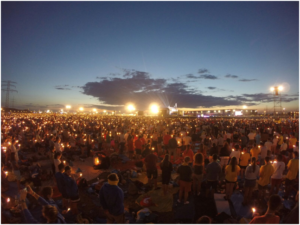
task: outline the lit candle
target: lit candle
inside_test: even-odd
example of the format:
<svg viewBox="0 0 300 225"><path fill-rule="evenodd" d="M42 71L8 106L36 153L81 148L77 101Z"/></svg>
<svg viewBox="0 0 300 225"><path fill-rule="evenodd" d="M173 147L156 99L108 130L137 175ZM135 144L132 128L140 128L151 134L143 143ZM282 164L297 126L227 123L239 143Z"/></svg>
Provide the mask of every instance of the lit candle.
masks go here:
<svg viewBox="0 0 300 225"><path fill-rule="evenodd" d="M241 153L244 154L244 152Z"/></svg>
<svg viewBox="0 0 300 225"><path fill-rule="evenodd" d="M294 148L297 146L293 145L293 149Z"/></svg>
<svg viewBox="0 0 300 225"><path fill-rule="evenodd" d="M232 151L235 151L233 148Z"/></svg>
<svg viewBox="0 0 300 225"><path fill-rule="evenodd" d="M252 208L252 212L255 213L256 211L256 209L254 208Z"/></svg>
<svg viewBox="0 0 300 225"><path fill-rule="evenodd" d="M152 150L154 150L154 147L152 147Z"/></svg>
<svg viewBox="0 0 300 225"><path fill-rule="evenodd" d="M80 173L80 177L82 177L82 173Z"/></svg>
<svg viewBox="0 0 300 225"><path fill-rule="evenodd" d="M7 198L7 203L11 202L10 201L10 198Z"/></svg>
<svg viewBox="0 0 300 225"><path fill-rule="evenodd" d="M5 171L5 175L7 176L8 175L8 171Z"/></svg>
<svg viewBox="0 0 300 225"><path fill-rule="evenodd" d="M277 161L275 159L273 163L277 163Z"/></svg>
<svg viewBox="0 0 300 225"><path fill-rule="evenodd" d="M70 208L68 208L67 211L70 211Z"/></svg>
<svg viewBox="0 0 300 225"><path fill-rule="evenodd" d="M63 163L65 164L66 162L64 159Z"/></svg>
<svg viewBox="0 0 300 225"><path fill-rule="evenodd" d="M259 148L262 146L258 145L258 149Z"/></svg>

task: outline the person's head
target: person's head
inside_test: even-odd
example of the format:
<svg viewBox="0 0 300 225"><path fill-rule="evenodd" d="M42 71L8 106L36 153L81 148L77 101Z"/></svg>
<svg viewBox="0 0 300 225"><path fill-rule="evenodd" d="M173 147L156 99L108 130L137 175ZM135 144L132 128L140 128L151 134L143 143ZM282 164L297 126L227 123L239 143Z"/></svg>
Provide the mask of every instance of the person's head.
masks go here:
<svg viewBox="0 0 300 225"><path fill-rule="evenodd" d="M203 216L201 217L197 220L197 224L211 224L212 222L211 218L207 216Z"/></svg>
<svg viewBox="0 0 300 225"><path fill-rule="evenodd" d="M279 162L282 161L282 157L283 158L281 154L280 153L277 157L277 159Z"/></svg>
<svg viewBox="0 0 300 225"><path fill-rule="evenodd" d="M53 195L53 191L52 187L44 187L41 192L41 195L44 199L49 200L51 199Z"/></svg>
<svg viewBox="0 0 300 225"><path fill-rule="evenodd" d="M239 145L235 145L234 147L236 152L237 151L239 150Z"/></svg>
<svg viewBox="0 0 300 225"><path fill-rule="evenodd" d="M265 157L265 164L268 164L270 160L270 157L266 156L268 157Z"/></svg>
<svg viewBox="0 0 300 225"><path fill-rule="evenodd" d="M203 164L203 154L201 153L197 153L195 156L195 164Z"/></svg>
<svg viewBox="0 0 300 225"><path fill-rule="evenodd" d="M267 155L270 156L271 156L272 153L271 150L267 150Z"/></svg>
<svg viewBox="0 0 300 225"><path fill-rule="evenodd" d="M251 164L254 165L256 164L256 157L252 157L251 160Z"/></svg>
<svg viewBox="0 0 300 225"><path fill-rule="evenodd" d="M236 157L232 157L231 162L230 160L230 164L232 167L232 171L236 170L235 169L236 164L237 166L237 161Z"/></svg>
<svg viewBox="0 0 300 225"><path fill-rule="evenodd" d="M66 166L65 168L65 172L67 175L71 175L71 167L70 166Z"/></svg>
<svg viewBox="0 0 300 225"><path fill-rule="evenodd" d="M61 172L63 172L65 168L65 167L64 163L60 163L58 166L58 170Z"/></svg>
<svg viewBox="0 0 300 225"><path fill-rule="evenodd" d="M293 158L298 158L299 156L298 152L294 151L293 154Z"/></svg>
<svg viewBox="0 0 300 225"><path fill-rule="evenodd" d="M108 175L107 180L108 178L108 183L111 185L118 185L119 179L117 174L116 173L112 173Z"/></svg>
<svg viewBox="0 0 300 225"><path fill-rule="evenodd" d="M269 211L274 212L275 212L281 207L282 201L281 197L278 195L272 195L269 200L268 203Z"/></svg>
<svg viewBox="0 0 300 225"><path fill-rule="evenodd" d="M60 159L62 155L62 153L60 152L56 152L54 156L55 159Z"/></svg>
<svg viewBox="0 0 300 225"><path fill-rule="evenodd" d="M218 159L218 155L217 154L213 154L213 161L216 161Z"/></svg>
<svg viewBox="0 0 300 225"><path fill-rule="evenodd" d="M190 157L186 156L184 159L184 162L187 163L190 161Z"/></svg>

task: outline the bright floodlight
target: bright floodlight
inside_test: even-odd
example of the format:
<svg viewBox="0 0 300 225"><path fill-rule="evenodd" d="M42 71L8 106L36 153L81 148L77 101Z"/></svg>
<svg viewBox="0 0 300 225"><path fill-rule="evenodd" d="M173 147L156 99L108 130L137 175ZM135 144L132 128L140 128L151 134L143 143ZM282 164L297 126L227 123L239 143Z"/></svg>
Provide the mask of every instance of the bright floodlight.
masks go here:
<svg viewBox="0 0 300 225"><path fill-rule="evenodd" d="M95 108L93 108L93 111L96 112L98 110Z"/></svg>
<svg viewBox="0 0 300 225"><path fill-rule="evenodd" d="M45 111L48 113L51 111L49 110Z"/></svg>
<svg viewBox="0 0 300 225"><path fill-rule="evenodd" d="M80 107L79 110L82 111L83 111L83 107Z"/></svg>
<svg viewBox="0 0 300 225"><path fill-rule="evenodd" d="M280 91L282 91L283 90L283 86L279 86L278 89Z"/></svg>
<svg viewBox="0 0 300 225"><path fill-rule="evenodd" d="M105 110L102 112L106 113L106 110Z"/></svg>
<svg viewBox="0 0 300 225"><path fill-rule="evenodd" d="M273 87L271 87L270 90L273 91L276 89Z"/></svg>
<svg viewBox="0 0 300 225"><path fill-rule="evenodd" d="M71 105L66 105L66 108L69 109L71 108Z"/></svg>
<svg viewBox="0 0 300 225"><path fill-rule="evenodd" d="M245 109L248 107L245 105L242 107Z"/></svg>
<svg viewBox="0 0 300 225"><path fill-rule="evenodd" d="M127 109L130 111L134 111L135 109L134 105L131 104L127 106Z"/></svg>
<svg viewBox="0 0 300 225"><path fill-rule="evenodd" d="M151 112L155 114L157 114L159 112L159 108L158 105L154 104L153 103L150 107Z"/></svg>

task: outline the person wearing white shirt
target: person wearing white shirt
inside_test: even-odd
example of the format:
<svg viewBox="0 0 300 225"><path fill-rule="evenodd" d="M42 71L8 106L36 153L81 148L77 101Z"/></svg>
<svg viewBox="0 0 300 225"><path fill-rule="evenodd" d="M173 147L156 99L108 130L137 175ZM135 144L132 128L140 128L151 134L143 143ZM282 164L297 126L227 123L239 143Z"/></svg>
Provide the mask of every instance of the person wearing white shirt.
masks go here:
<svg viewBox="0 0 300 225"><path fill-rule="evenodd" d="M245 186L244 199L241 205L245 205L249 203L251 199L253 190L255 188L256 184L257 177L259 176L260 167L257 165L256 164L256 160L258 160L254 157L252 157L251 162L252 163L248 166L247 167L245 171L245 183L244 188Z"/></svg>
<svg viewBox="0 0 300 225"><path fill-rule="evenodd" d="M249 139L249 143L252 144L254 143L254 141L256 134L255 132L252 132L248 134Z"/></svg>
<svg viewBox="0 0 300 225"><path fill-rule="evenodd" d="M237 161L238 166L239 165L240 153L238 144L237 146L236 144L235 148L232 148L232 152L230 154L230 158L236 157Z"/></svg>
<svg viewBox="0 0 300 225"><path fill-rule="evenodd" d="M285 155L287 151L287 144L285 139L280 147L280 151L284 153Z"/></svg>
<svg viewBox="0 0 300 225"><path fill-rule="evenodd" d="M282 160L282 156L280 153L277 157L277 162L275 159L273 162L274 172L272 176L271 177L271 194L278 194L279 188L281 184L284 170L285 170L285 164Z"/></svg>
<svg viewBox="0 0 300 225"><path fill-rule="evenodd" d="M267 142L266 141L264 145L267 149L268 150L272 150L272 145L273 145L271 141L270 142L270 138Z"/></svg>

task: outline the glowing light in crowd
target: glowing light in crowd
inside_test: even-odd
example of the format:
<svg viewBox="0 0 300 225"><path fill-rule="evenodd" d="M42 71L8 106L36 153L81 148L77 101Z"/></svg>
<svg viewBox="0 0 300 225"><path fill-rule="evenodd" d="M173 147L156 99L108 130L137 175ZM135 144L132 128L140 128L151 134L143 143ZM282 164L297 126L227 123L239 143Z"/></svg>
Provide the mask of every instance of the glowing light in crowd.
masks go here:
<svg viewBox="0 0 300 225"><path fill-rule="evenodd" d="M257 212L256 211L256 209L254 208L252 208L253 213Z"/></svg>
<svg viewBox="0 0 300 225"><path fill-rule="evenodd" d="M151 113L156 114L159 112L159 108L158 105L154 104L153 103L150 107Z"/></svg>
<svg viewBox="0 0 300 225"><path fill-rule="evenodd" d="M83 107L80 107L79 110L82 111L83 111Z"/></svg>
<svg viewBox="0 0 300 225"><path fill-rule="evenodd" d="M106 110L105 110L102 112L106 113Z"/></svg>
<svg viewBox="0 0 300 225"><path fill-rule="evenodd" d="M127 109L130 111L134 111L135 109L134 105L130 104L127 106Z"/></svg>
<svg viewBox="0 0 300 225"><path fill-rule="evenodd" d="M98 110L95 108L92 110L95 112Z"/></svg>
<svg viewBox="0 0 300 225"><path fill-rule="evenodd" d="M48 113L51 111L49 110L45 111Z"/></svg>
<svg viewBox="0 0 300 225"><path fill-rule="evenodd" d="M242 107L245 109L248 107L245 105Z"/></svg>
<svg viewBox="0 0 300 225"><path fill-rule="evenodd" d="M71 105L66 105L66 109L70 109L71 107Z"/></svg>

